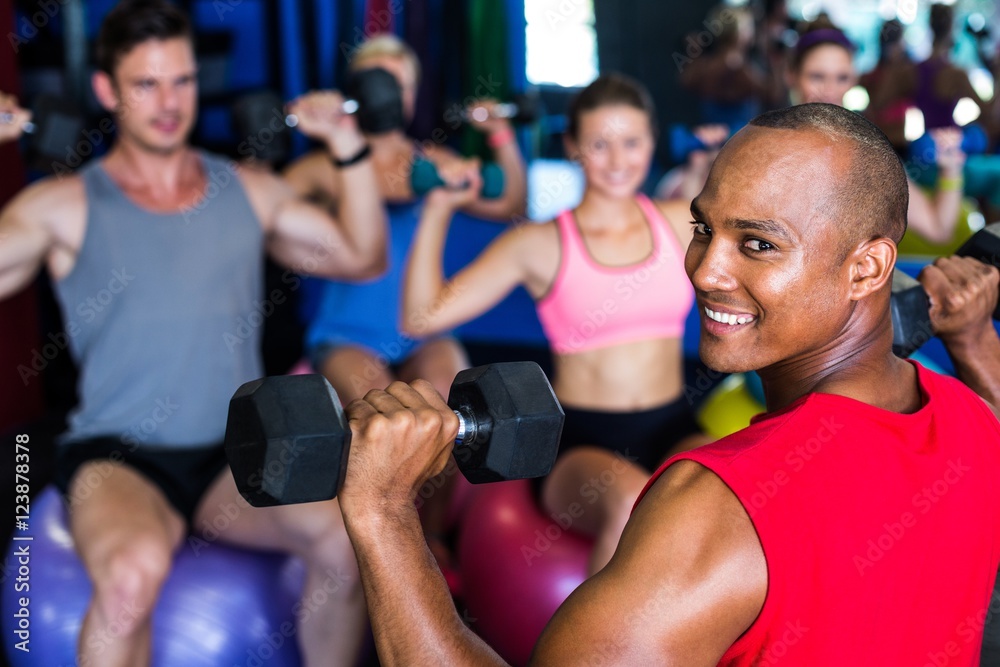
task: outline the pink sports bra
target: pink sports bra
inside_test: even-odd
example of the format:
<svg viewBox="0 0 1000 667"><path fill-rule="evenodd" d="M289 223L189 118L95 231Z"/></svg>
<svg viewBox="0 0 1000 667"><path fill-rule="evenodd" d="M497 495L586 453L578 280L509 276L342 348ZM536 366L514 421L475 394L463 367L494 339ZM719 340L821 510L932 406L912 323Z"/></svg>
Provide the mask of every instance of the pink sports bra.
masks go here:
<svg viewBox="0 0 1000 667"><path fill-rule="evenodd" d="M646 196L638 195L637 201L649 224L653 241L653 250L648 258L636 264L610 267L599 263L590 256L571 211L564 211L557 218L561 247L561 264L551 289L537 304L538 316L553 351L559 354L571 354L640 340L682 337L687 315L694 301L693 290L683 267L683 253L679 243L662 214Z"/></svg>

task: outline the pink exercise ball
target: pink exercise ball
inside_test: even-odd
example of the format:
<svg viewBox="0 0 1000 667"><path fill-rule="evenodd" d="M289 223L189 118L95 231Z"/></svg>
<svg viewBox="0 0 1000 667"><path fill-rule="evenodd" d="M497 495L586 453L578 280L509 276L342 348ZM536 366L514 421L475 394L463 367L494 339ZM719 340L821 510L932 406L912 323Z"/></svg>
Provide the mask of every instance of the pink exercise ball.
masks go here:
<svg viewBox="0 0 1000 667"><path fill-rule="evenodd" d="M459 536L458 557L469 621L480 636L506 659L516 665L526 664L543 629L555 611L577 586L586 579L588 559L593 546L592 540L572 531L568 520L558 522L544 515L534 499L530 480L484 484L476 488L464 516Z"/></svg>

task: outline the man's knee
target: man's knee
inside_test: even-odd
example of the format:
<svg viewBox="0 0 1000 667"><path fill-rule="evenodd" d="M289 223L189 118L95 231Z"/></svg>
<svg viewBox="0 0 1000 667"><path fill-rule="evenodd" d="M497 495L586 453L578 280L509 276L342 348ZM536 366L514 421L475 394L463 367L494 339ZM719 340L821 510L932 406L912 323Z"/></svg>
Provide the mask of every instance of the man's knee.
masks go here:
<svg viewBox="0 0 1000 667"><path fill-rule="evenodd" d="M126 634L149 617L160 590L169 573L172 562L172 555L168 546L153 538L135 537L124 544L109 550L103 562L94 567L91 574L94 584L95 601L104 617L121 634Z"/></svg>

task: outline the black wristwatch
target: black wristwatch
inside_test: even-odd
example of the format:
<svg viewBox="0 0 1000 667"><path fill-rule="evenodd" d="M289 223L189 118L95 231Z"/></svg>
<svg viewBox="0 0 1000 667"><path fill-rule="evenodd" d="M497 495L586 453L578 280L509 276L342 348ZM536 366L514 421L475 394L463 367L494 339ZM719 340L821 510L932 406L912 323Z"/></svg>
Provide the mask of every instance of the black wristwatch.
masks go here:
<svg viewBox="0 0 1000 667"><path fill-rule="evenodd" d="M334 166L338 168L343 168L351 166L360 162L366 158L371 154L371 145L366 143L357 153L350 157L345 159L340 159L335 156L331 155L331 161Z"/></svg>

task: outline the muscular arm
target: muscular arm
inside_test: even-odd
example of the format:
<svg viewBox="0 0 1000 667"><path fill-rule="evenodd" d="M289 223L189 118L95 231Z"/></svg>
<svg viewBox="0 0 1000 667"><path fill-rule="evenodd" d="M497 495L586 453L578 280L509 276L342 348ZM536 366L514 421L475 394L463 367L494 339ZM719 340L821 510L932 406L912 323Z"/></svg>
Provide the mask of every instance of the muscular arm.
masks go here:
<svg viewBox="0 0 1000 667"><path fill-rule="evenodd" d="M924 268L918 278L931 299L930 317L933 330L941 339L954 364L957 377L990 404L995 413L1000 405L1000 339L994 326L991 315L997 303L1000 290L1000 272L995 268L969 257L945 257Z"/></svg>
<svg viewBox="0 0 1000 667"><path fill-rule="evenodd" d="M309 153L288 165L282 173L282 177L287 181L298 196L305 199L335 202L339 193L334 189L339 183L329 159L328 151L318 150Z"/></svg>
<svg viewBox="0 0 1000 667"><path fill-rule="evenodd" d="M301 179L292 185L272 175L248 170L244 174L251 197L268 233L267 250L278 262L299 272L335 278L368 278L376 276L385 269L386 218L371 162L367 159L350 167L330 171L333 180L332 188L342 194L337 201L339 207L335 218L319 207L302 199L296 192L308 187Z"/></svg>
<svg viewBox="0 0 1000 667"><path fill-rule="evenodd" d="M737 498L718 477L696 463L683 461L673 465L652 487L630 518L613 559L602 571L582 584L559 609L546 628L533 655L532 664L580 665L599 655L610 665L652 664L716 665L723 654L754 621L764 603L767 586L766 561L751 521Z"/></svg>
<svg viewBox="0 0 1000 667"><path fill-rule="evenodd" d="M56 181L46 181L34 185L24 190L0 212L0 299L10 296L24 288L35 277L54 241L47 222L54 206L58 206L59 199L51 200L57 194L61 184Z"/></svg>
<svg viewBox="0 0 1000 667"><path fill-rule="evenodd" d="M578 588L556 613L544 632L532 658L532 665L580 665L598 658L607 665L658 664L715 665L727 649L752 624L763 605L767 584L766 562L752 525L738 500L716 476L694 463L682 462L672 467L653 487L627 525L617 552L607 567ZM423 664L490 666L506 664L462 622L426 545L415 509L405 500L379 506L349 502L342 506L347 529L356 551L380 660L385 666Z"/></svg>
<svg viewBox="0 0 1000 667"><path fill-rule="evenodd" d="M463 208L466 213L476 217L494 220L508 220L514 216L524 216L527 196L526 171L524 161L516 140L512 140L494 150L494 159L504 173L504 190L502 196L494 200L479 198Z"/></svg>
<svg viewBox="0 0 1000 667"><path fill-rule="evenodd" d="M945 243L950 239L954 231L960 209L962 193L960 189L938 189L931 200L913 181L908 179L909 192L908 225L931 243Z"/></svg>
<svg viewBox="0 0 1000 667"><path fill-rule="evenodd" d="M691 224L692 216L690 209L692 199L683 198L666 200L658 200L654 202L669 223L677 238L682 251L686 251L693 237L693 229Z"/></svg>

